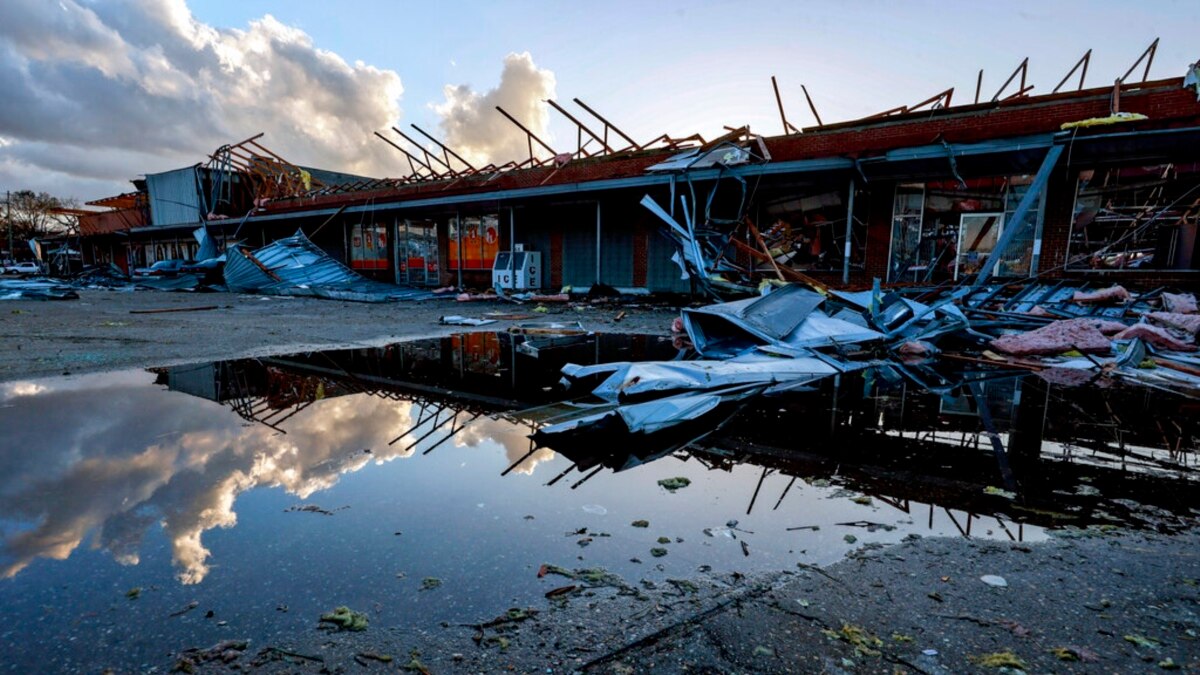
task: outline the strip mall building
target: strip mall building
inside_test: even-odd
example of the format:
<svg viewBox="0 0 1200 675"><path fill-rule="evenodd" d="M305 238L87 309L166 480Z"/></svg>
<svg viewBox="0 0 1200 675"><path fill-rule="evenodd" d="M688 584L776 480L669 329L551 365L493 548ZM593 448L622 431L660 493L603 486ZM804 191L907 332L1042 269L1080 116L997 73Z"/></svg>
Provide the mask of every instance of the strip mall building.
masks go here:
<svg viewBox="0 0 1200 675"><path fill-rule="evenodd" d="M136 192L92 203L112 209L81 219L85 262L113 262L124 267L195 255L193 231L203 224L220 245L237 240L254 247L302 229L315 243L351 267L378 280L424 286L490 287L496 255L513 248L541 254L540 287L582 290L596 284L655 292L689 292L695 285L681 274L679 251L663 213L676 223L739 243L720 264L734 273L758 273L779 265L835 285L864 286L877 277L887 283L939 283L974 274L996 248L993 273L1002 277L1053 276L1137 285L1192 285L1198 276L1197 227L1200 216L1200 103L1196 89L1178 78L1035 96L1024 94L988 102L896 110L866 119L762 138L743 128L708 143L662 139L650 146L616 148L606 120L600 134L574 119L594 140L590 153L581 151L497 169L450 168L458 163L447 148L441 173L424 153L429 170L404 179L372 179L281 165L304 178L304 187L265 196L245 165L278 163L249 149L242 169L214 162L135 180Z"/></svg>

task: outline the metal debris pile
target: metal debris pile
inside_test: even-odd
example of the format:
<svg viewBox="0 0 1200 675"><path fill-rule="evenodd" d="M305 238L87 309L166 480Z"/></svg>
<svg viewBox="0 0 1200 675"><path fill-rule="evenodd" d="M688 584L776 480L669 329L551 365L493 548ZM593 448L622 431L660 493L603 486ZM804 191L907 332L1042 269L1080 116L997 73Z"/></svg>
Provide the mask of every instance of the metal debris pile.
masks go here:
<svg viewBox="0 0 1200 675"><path fill-rule="evenodd" d="M813 288L799 283L767 288L765 295L703 307L684 309L674 328L686 336L692 350L682 350L677 360L662 362L623 362L584 366L569 364L561 370L568 389L590 391L590 400L545 422L534 436L540 442L591 437L597 432L644 435L678 430L683 446L698 439L687 433L690 423L704 421L701 434L712 433L715 419L728 418L744 402L756 397L806 389L822 380L860 369L873 369L880 377L906 379L921 387L948 395L978 384L978 380L951 381L933 367L948 362L970 363L977 371L1031 371L1054 383L1104 386L1120 380L1200 399L1200 359L1195 342L1200 325L1195 296L1162 291L1134 294L1119 286L1097 289L1063 281L1058 283L993 284L989 286L883 290L848 292Z"/></svg>
<svg viewBox="0 0 1200 675"><path fill-rule="evenodd" d="M227 249L224 276L229 291L275 295L307 296L359 302L383 302L403 300L419 300L434 297L429 291L380 282L365 278L339 262L309 240L300 229L295 235L278 240L254 251L241 246L232 246Z"/></svg>

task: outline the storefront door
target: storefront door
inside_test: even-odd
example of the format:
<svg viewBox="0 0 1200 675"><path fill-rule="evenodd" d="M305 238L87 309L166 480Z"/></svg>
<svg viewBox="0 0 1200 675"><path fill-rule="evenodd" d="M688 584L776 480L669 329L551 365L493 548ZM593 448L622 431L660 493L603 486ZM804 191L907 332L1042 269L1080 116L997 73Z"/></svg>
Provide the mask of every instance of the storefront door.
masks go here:
<svg viewBox="0 0 1200 675"><path fill-rule="evenodd" d="M415 286L436 286L439 282L439 274L436 224L432 221L402 221L397 225L400 231L397 272L397 282Z"/></svg>
<svg viewBox="0 0 1200 675"><path fill-rule="evenodd" d="M991 254L1002 231L1004 223L1004 213L963 213L960 222L955 273L955 279L978 273L984 263Z"/></svg>

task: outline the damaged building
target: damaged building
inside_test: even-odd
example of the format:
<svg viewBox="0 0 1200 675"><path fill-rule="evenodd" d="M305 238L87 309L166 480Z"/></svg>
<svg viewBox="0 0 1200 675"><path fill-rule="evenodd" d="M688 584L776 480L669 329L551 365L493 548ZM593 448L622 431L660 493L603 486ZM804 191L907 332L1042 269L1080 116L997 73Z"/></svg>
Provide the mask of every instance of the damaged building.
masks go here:
<svg viewBox="0 0 1200 675"><path fill-rule="evenodd" d="M371 280L421 287L587 290L596 284L632 292L707 294L754 290L764 279L863 288L871 283L937 285L985 276L1062 278L1149 287L1193 282L1200 201L1200 104L1195 77L1135 81L1134 69L1110 86L1061 90L1072 73L1049 94L1032 95L1024 63L992 97L977 89L973 100L948 90L912 106L901 106L860 120L796 129L778 107L785 134L764 136L742 126L717 139L661 137L641 144L577 98L577 112L550 102L578 131L572 148L554 148L500 109L528 137L529 158L501 166L475 167L424 130L379 133L410 173L399 179L372 179L291 165L254 139L217 149L206 164L144 177L135 192L92 203L110 210L81 218L85 261L129 268L163 259L196 257L195 228L204 226L220 249L235 239L253 248L300 232L337 261Z"/></svg>

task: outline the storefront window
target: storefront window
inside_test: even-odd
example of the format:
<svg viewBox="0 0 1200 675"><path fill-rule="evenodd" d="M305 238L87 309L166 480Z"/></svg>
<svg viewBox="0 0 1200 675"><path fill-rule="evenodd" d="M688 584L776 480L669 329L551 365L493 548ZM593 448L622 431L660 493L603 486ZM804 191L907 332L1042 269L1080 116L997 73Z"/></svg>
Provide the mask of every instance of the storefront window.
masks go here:
<svg viewBox="0 0 1200 675"><path fill-rule="evenodd" d="M480 216L465 216L451 222L448 246L449 269L459 269L460 261L462 270L490 270L499 249L499 220L496 214Z"/></svg>
<svg viewBox="0 0 1200 675"><path fill-rule="evenodd" d="M1152 269L1194 269L1197 258L1197 225L1200 218L1200 163L1182 165L1166 164L1161 165L1085 170L1079 174L1067 265L1068 269L1123 270Z"/></svg>
<svg viewBox="0 0 1200 675"><path fill-rule="evenodd" d="M360 223L351 225L350 234L350 266L354 269L388 269L387 227L381 224L364 224Z"/></svg>
<svg viewBox="0 0 1200 675"><path fill-rule="evenodd" d="M1028 177L999 177L899 185L895 191L889 275L889 281L926 283L951 280L978 273L989 258L1005 229L1015 225L1007 221L1028 188ZM1026 276L1031 273L1036 235L1041 219L1041 195L1029 211L1014 239L1000 256L994 272L1001 276Z"/></svg>
<svg viewBox="0 0 1200 675"><path fill-rule="evenodd" d="M846 249L847 185L817 187L801 194L793 191L775 197L768 195L764 197L760 212L755 219L762 241L769 249L776 264L787 265L793 269L807 271L826 271L843 269ZM861 265L865 254L866 220L867 200L860 196L855 203L855 222L851 230L850 258L852 266ZM761 248L756 237L748 235L747 244L756 249Z"/></svg>
<svg viewBox="0 0 1200 675"><path fill-rule="evenodd" d="M400 235L397 278L399 282L415 285L436 285L440 280L438 260L437 233L436 222L427 220L417 221L400 221L398 225Z"/></svg>

